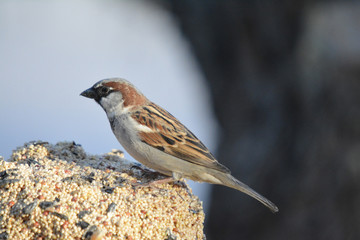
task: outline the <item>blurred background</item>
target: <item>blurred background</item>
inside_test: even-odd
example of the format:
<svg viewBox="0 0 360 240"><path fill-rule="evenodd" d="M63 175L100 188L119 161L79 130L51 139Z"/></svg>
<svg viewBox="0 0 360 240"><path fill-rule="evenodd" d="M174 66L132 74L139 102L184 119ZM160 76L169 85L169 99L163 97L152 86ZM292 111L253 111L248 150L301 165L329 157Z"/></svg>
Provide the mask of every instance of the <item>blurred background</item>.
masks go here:
<svg viewBox="0 0 360 240"><path fill-rule="evenodd" d="M43 140L54 144L59 141L74 141L82 145L86 152L94 154L106 153L114 149L122 149L112 132L105 113L94 101L81 97L80 93L102 79L112 77L122 77L127 79L140 89L148 98L165 108L178 118L198 135L210 149L215 149L217 125L211 107L209 90L198 64L191 53L189 44L182 35L170 13L158 5L148 1L126 1L72 0L56 1L26 0L14 1L0 0L0 79L1 83L0 108L0 154L7 159L11 156L12 150L30 140ZM191 184L202 200L209 198L209 184ZM208 209L209 201L203 201ZM132 159L126 152L124 157Z"/></svg>
<svg viewBox="0 0 360 240"><path fill-rule="evenodd" d="M120 147L110 129L105 115L95 103L77 95L99 79L116 76L128 78L151 99L171 112L193 131L215 154L220 161L231 169L234 176L248 184L278 205L281 212L274 214L254 200L236 191L224 187L205 184L192 184L206 207L206 237L211 239L360 239L360 99L360 3L356 1L261 1L231 0L225 1L155 0L151 1L99 0L48 1L34 0L1 0L0 5L0 78L1 83L0 108L0 153L8 158L12 150L26 141L40 139L54 143L61 140L74 140L82 144L87 152L102 153Z"/></svg>

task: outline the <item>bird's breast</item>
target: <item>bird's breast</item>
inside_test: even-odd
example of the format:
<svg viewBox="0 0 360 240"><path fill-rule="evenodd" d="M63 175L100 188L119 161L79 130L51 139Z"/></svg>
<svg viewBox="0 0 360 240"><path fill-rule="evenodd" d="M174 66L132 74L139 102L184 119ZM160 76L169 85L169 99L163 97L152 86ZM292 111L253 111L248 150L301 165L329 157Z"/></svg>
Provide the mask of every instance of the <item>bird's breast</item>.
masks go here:
<svg viewBox="0 0 360 240"><path fill-rule="evenodd" d="M164 164L162 160L158 158L158 154L162 155L165 154L156 149L151 147L143 142L141 140L138 134L139 128L138 123L129 116L121 115L109 120L113 131L117 139L127 152L136 160L148 167L163 173L170 176L172 172L162 166Z"/></svg>
<svg viewBox="0 0 360 240"><path fill-rule="evenodd" d="M138 137L132 122L130 116L126 115L127 114L123 114L121 115L115 116L109 119L111 127L116 137L121 144L125 147L124 145L126 145L130 142L131 142L135 141Z"/></svg>

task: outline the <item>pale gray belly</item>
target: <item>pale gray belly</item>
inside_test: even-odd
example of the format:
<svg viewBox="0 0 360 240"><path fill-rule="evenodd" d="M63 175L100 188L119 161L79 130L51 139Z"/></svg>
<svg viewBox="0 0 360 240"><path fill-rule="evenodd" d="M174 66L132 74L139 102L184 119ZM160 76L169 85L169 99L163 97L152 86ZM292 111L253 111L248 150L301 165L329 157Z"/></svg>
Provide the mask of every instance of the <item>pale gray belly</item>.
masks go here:
<svg viewBox="0 0 360 240"><path fill-rule="evenodd" d="M123 146L127 153L129 153L134 159L148 167L155 170L167 175L171 176L172 172L161 164L162 161L152 154L152 150L153 151L157 149L151 149L151 147L144 143L140 140L138 135L133 129L128 127L133 123L127 119L129 118L121 118L117 118L110 121L112 130L120 144Z"/></svg>

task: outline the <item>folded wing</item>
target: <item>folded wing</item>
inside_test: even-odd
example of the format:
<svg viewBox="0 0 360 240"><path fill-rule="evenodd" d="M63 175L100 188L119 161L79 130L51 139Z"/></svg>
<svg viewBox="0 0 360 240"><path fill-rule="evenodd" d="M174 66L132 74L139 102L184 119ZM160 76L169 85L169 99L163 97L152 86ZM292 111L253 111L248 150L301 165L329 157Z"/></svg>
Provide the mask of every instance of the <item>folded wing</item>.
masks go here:
<svg viewBox="0 0 360 240"><path fill-rule="evenodd" d="M154 131L141 132L140 136L143 142L168 154L189 162L226 173L230 173L229 169L219 163L199 139L173 116L165 110L153 103L150 103L132 114L132 118L139 123L153 130Z"/></svg>

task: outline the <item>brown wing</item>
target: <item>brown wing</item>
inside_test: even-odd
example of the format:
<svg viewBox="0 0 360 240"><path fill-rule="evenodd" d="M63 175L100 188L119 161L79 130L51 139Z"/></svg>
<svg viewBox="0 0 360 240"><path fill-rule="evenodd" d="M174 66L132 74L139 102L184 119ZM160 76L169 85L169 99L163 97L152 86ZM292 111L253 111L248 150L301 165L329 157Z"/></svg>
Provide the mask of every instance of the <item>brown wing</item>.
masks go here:
<svg viewBox="0 0 360 240"><path fill-rule="evenodd" d="M148 127L154 131L152 132L141 132L140 136L145 143L166 153L194 164L214 169L226 173L230 173L229 169L217 162L217 161L211 153L198 138L172 115L160 107L153 103L149 103L148 105L133 113L132 117L139 123Z"/></svg>

